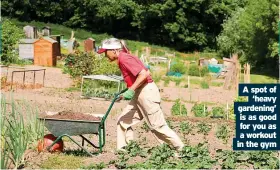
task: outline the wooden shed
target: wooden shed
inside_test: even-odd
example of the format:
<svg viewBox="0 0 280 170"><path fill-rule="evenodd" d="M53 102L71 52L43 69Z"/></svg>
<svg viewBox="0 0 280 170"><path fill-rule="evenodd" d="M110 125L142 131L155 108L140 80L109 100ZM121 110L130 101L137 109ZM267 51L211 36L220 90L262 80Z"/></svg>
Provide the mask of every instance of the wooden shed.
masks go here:
<svg viewBox="0 0 280 170"><path fill-rule="evenodd" d="M85 52L93 52L95 49L95 40L91 38L89 38L85 40L84 43L84 48Z"/></svg>
<svg viewBox="0 0 280 170"><path fill-rule="evenodd" d="M20 59L32 59L33 61L34 57L34 42L38 39L20 39L19 44L19 55Z"/></svg>
<svg viewBox="0 0 280 170"><path fill-rule="evenodd" d="M58 54L58 42L52 39L47 37L43 37L34 42L34 65L47 66L56 66L56 62Z"/></svg>

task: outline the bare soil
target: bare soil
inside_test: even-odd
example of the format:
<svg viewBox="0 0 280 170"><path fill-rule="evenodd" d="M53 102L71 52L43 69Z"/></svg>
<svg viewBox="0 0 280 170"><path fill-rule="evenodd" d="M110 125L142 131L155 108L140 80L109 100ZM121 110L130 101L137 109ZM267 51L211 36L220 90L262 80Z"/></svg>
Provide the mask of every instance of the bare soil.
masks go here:
<svg viewBox="0 0 280 170"><path fill-rule="evenodd" d="M191 113L191 108L195 102L204 102L206 101L219 104L233 104L233 99L235 96L235 92L231 91L223 90L222 87L210 87L210 89L192 89L192 91L187 91L189 89L173 87L162 87L158 86L163 89L160 96L164 99L161 103L161 106L166 118L172 120L175 130L180 137L190 145L195 145L204 140L204 136L193 130L192 134L186 135L184 136L178 129L180 123L186 121L190 122L194 125L196 125L200 122L205 122L211 124L212 129L206 138L210 147L209 148L210 153L214 155L217 149L224 149L231 150L232 139L234 132L232 132L228 144L225 144L220 140L215 137L216 127L222 123L227 123L232 130L235 122L225 122L225 120L213 119L205 119L195 118ZM70 111L77 114L71 115L75 118L84 119L83 115L78 113L98 113L104 114L107 110L111 102L87 99L81 99L81 92L70 92L65 89L73 86L73 81L68 74L62 74L62 69L49 67L39 67L46 69L45 82L42 88L15 89L12 95L16 101L20 101L24 100L29 102L31 106L36 107L39 113L42 113L47 111L56 112ZM115 103L106 121L106 143L103 150L103 153L93 157L89 157L85 156L83 161L84 165L94 164L102 162L107 163L111 160L116 159L115 151L116 149L117 119L128 102L126 101L121 101L116 103ZM146 132L141 128L143 121L137 125L133 126L136 141L141 141L140 147L145 148L151 148L160 144L158 142L150 131ZM39 153L33 148L32 150L28 150L28 155L27 163L25 168L30 169L39 169L42 162L47 160L52 154L48 153ZM184 117L175 117L171 115L171 108L175 100L181 97L184 101L184 103L188 111L188 115ZM78 150L79 148L76 144L66 138L64 141L65 151L72 150ZM2 93L7 97L8 103L11 98L10 91L3 90ZM92 134L88 136L96 145L98 141L97 136ZM36 75L36 83L42 84L43 75ZM16 73L14 80L20 83L22 80L22 75ZM30 75L27 75L26 82L33 83L31 72ZM84 146L90 151L95 151L97 150L90 146ZM76 141L80 142L83 140L78 136L73 137ZM38 67L36 66L28 66L28 68ZM67 113L67 118L72 114ZM6 80L10 81L10 75ZM47 130L45 134L49 133ZM66 116L62 114L61 116Z"/></svg>

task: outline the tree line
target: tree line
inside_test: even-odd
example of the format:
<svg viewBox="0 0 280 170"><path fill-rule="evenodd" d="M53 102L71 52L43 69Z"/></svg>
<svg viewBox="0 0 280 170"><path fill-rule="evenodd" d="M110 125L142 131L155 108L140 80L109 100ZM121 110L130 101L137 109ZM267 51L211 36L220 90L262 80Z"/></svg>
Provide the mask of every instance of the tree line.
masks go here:
<svg viewBox="0 0 280 170"><path fill-rule="evenodd" d="M107 33L119 38L148 42L154 44L171 47L177 50L186 52L199 51L217 51L221 55L227 57L236 51L241 57L242 61L249 61L253 66L265 66L267 62L271 63L276 61L278 52L278 28L277 24L278 8L278 0L102 0L104 1L96 0L2 0L2 15L12 17L24 21L29 21L34 20L38 21L62 24L69 27L76 28L83 28L96 33ZM273 69L278 68L275 62Z"/></svg>

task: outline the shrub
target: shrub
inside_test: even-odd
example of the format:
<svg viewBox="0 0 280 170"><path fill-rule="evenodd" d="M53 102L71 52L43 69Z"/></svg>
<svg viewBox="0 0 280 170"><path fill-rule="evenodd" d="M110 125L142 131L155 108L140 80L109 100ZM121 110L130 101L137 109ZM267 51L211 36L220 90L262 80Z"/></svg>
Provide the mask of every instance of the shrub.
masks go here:
<svg viewBox="0 0 280 170"><path fill-rule="evenodd" d="M187 110L184 104L181 104L180 99L177 99L175 102L175 103L172 107L171 109L172 115L187 115Z"/></svg>
<svg viewBox="0 0 280 170"><path fill-rule="evenodd" d="M218 139L222 139L226 145L226 143L227 143L230 136L230 130L226 124L222 124L224 125L219 125L217 131L216 130L216 135Z"/></svg>
<svg viewBox="0 0 280 170"><path fill-rule="evenodd" d="M204 67L206 66L200 68L199 66L195 64L191 64L189 67L188 74L191 76L196 76L203 77L209 73L209 71L208 67Z"/></svg>
<svg viewBox="0 0 280 170"><path fill-rule="evenodd" d="M222 117L223 118L225 114L225 111L223 107L213 107L212 109L212 113L213 117Z"/></svg>
<svg viewBox="0 0 280 170"><path fill-rule="evenodd" d="M204 66L200 68L200 76L202 77L206 76L209 72L209 71L208 67Z"/></svg>
<svg viewBox="0 0 280 170"><path fill-rule="evenodd" d="M191 76L199 76L199 66L193 64L189 66L188 74Z"/></svg>
<svg viewBox="0 0 280 170"><path fill-rule="evenodd" d="M197 104L197 103L192 107L191 111L195 114L196 117L207 117L209 113L208 114L207 105L200 103L202 104Z"/></svg>
<svg viewBox="0 0 280 170"><path fill-rule="evenodd" d="M1 40L2 42L2 48L0 53L1 55L1 61L6 64L12 63L16 63L19 61L18 52L16 51L16 47L18 43L19 39L23 38L24 37L24 33L22 29L19 28L10 21L8 19L4 19L1 24L0 31L2 34Z"/></svg>
<svg viewBox="0 0 280 170"><path fill-rule="evenodd" d="M170 71L173 72L177 72L183 74L185 74L187 70L185 65L183 64L185 63L180 62L176 62L175 64L171 66Z"/></svg>
<svg viewBox="0 0 280 170"><path fill-rule="evenodd" d="M116 63L110 63L107 58L101 57L103 58L100 58L96 55L93 53L89 53L77 51L75 53L71 54L68 55L65 59L65 65L64 72L68 73L74 78L79 77L84 75L99 74L104 74L111 75L109 74L121 75L120 71Z"/></svg>

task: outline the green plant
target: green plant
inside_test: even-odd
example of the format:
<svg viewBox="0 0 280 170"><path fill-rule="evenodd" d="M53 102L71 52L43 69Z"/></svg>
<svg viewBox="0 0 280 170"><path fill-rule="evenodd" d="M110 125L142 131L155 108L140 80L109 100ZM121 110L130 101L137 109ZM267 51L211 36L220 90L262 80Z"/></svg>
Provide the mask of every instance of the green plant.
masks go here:
<svg viewBox="0 0 280 170"><path fill-rule="evenodd" d="M4 94L1 97L1 133L2 131L1 138L1 143L3 148L1 148L1 153L7 157L1 159L1 165L3 168L6 164L6 162L11 162L17 168L24 166L25 161L24 154L29 144L31 144L41 138L44 134L44 129L43 122L38 121L38 112L34 112L34 111L28 103L24 102L20 103L21 102L15 102L11 94L11 101L8 107L6 101Z"/></svg>
<svg viewBox="0 0 280 170"><path fill-rule="evenodd" d="M127 155L125 151L120 151L116 154L118 154L118 159L113 161L110 161L111 164L114 163L116 168L121 169L126 169L128 165L127 162L128 161L130 157Z"/></svg>
<svg viewBox="0 0 280 170"><path fill-rule="evenodd" d="M202 89L209 89L209 85L208 82L204 81L201 81L200 85Z"/></svg>
<svg viewBox="0 0 280 170"><path fill-rule="evenodd" d="M216 152L217 153L216 158L217 162L218 161L222 163L220 164L222 169L238 169L241 165L244 169L244 166L250 167L252 164L254 169L279 169L279 161L277 157L277 152L267 151L256 151L250 152L238 151L234 151L218 149Z"/></svg>
<svg viewBox="0 0 280 170"><path fill-rule="evenodd" d="M215 118L224 118L225 114L225 111L223 107L213 107L212 110L212 116Z"/></svg>
<svg viewBox="0 0 280 170"><path fill-rule="evenodd" d="M170 82L170 78L169 77L165 77L164 80L164 86L167 87L168 86Z"/></svg>
<svg viewBox="0 0 280 170"><path fill-rule="evenodd" d="M207 75L209 72L209 70L207 66L204 66L199 69L200 73L200 77L202 77L207 76Z"/></svg>
<svg viewBox="0 0 280 170"><path fill-rule="evenodd" d="M198 133L203 133L201 134L206 135L210 132L211 128L211 125L205 124L207 123L201 122L203 123L200 123L197 125Z"/></svg>
<svg viewBox="0 0 280 170"><path fill-rule="evenodd" d="M174 102L176 103L172 106L171 111L172 115L187 115L187 110L184 104L181 104L181 103L180 99L178 99Z"/></svg>
<svg viewBox="0 0 280 170"><path fill-rule="evenodd" d="M279 160L277 154L278 154L277 152L269 151L255 151L253 152L249 152L249 157L248 162L254 166L254 169L279 169L280 167Z"/></svg>
<svg viewBox="0 0 280 170"><path fill-rule="evenodd" d="M183 74L185 74L187 70L185 65L183 64L185 63L178 61L180 62L177 62L171 66L170 71L173 72L177 72Z"/></svg>
<svg viewBox="0 0 280 170"><path fill-rule="evenodd" d="M129 141L129 142L125 148L125 149L127 152L129 156L134 157L136 156L147 157L147 153L141 148L140 148L139 144L135 141Z"/></svg>
<svg viewBox="0 0 280 170"><path fill-rule="evenodd" d="M172 79L175 83L176 87L177 85L178 87L183 79L182 78L178 78L176 77Z"/></svg>
<svg viewBox="0 0 280 170"><path fill-rule="evenodd" d="M207 109L208 108L206 104L200 103L201 104L196 103L192 108L191 110L194 114L196 117L207 117L209 113Z"/></svg>
<svg viewBox="0 0 280 170"><path fill-rule="evenodd" d="M1 57L1 62L5 63L3 64L18 63L19 61L18 53L16 49L19 39L23 38L24 37L24 33L22 29L19 28L8 19L3 19L5 20L1 21L1 27L0 27L2 47L0 55Z"/></svg>
<svg viewBox="0 0 280 170"><path fill-rule="evenodd" d="M99 163L95 164L93 163L88 166L81 166L81 169L94 169L101 170L105 168L106 166L104 162Z"/></svg>
<svg viewBox="0 0 280 170"><path fill-rule="evenodd" d="M193 128L191 124L188 122L181 122L179 127L180 127L181 132L184 134L184 139L186 134L187 135L190 134Z"/></svg>
<svg viewBox="0 0 280 170"><path fill-rule="evenodd" d="M234 107L232 104L229 109L229 119L234 120L235 120ZM233 101L236 102L248 102L248 97L239 96Z"/></svg>
<svg viewBox="0 0 280 170"><path fill-rule="evenodd" d="M147 132L150 130L150 129L147 123L145 122L144 122L141 128Z"/></svg>
<svg viewBox="0 0 280 170"><path fill-rule="evenodd" d="M174 128L173 124L170 120L166 120L168 127L172 129Z"/></svg>
<svg viewBox="0 0 280 170"><path fill-rule="evenodd" d="M152 74L152 79L153 79L155 83L157 83L161 80L161 76L159 74L153 73Z"/></svg>
<svg viewBox="0 0 280 170"><path fill-rule="evenodd" d="M27 148L29 142L29 138L30 136L28 131L25 127L25 124L22 113L17 110L16 104L14 101L11 103L12 107L12 111L7 118L7 130L5 134L5 140L8 146L10 154L11 154L10 158L16 168L20 167L25 164L24 163L24 153Z"/></svg>
<svg viewBox="0 0 280 170"><path fill-rule="evenodd" d="M181 156L183 157L182 160L184 163L184 169L212 169L212 167L216 161L213 159L211 157L209 153L208 148L201 143L200 142L197 146L193 147L189 146L185 146L181 152L180 153Z"/></svg>
<svg viewBox="0 0 280 170"><path fill-rule="evenodd" d="M219 125L217 131L216 130L216 135L218 139L221 139L225 142L223 143L227 143L230 136L230 131L227 125L223 124L224 125Z"/></svg>
<svg viewBox="0 0 280 170"><path fill-rule="evenodd" d="M146 163L147 168L157 169L161 169L166 168L166 164L169 158L173 156L174 155L174 151L166 144L162 144L162 145L156 147L151 150L151 155L149 159Z"/></svg>
<svg viewBox="0 0 280 170"><path fill-rule="evenodd" d="M92 53L90 53L82 52L78 50L74 52L76 53L69 54L65 59L65 67L64 72L69 74L74 78L86 75L97 74L104 74L111 75L109 74L121 75L118 67L116 63L110 63L107 58L99 58L96 54ZM106 83L110 83L112 82L108 82Z"/></svg>
<svg viewBox="0 0 280 170"><path fill-rule="evenodd" d="M192 65L189 65L188 75L193 76L200 76L200 73L199 66L194 64L190 64Z"/></svg>
<svg viewBox="0 0 280 170"><path fill-rule="evenodd" d="M238 166L242 164L244 165L248 165L247 162L248 158L249 158L248 154L242 151L232 151L219 149L216 151L217 153L216 159L221 161L221 168L226 169L234 169L238 168Z"/></svg>

